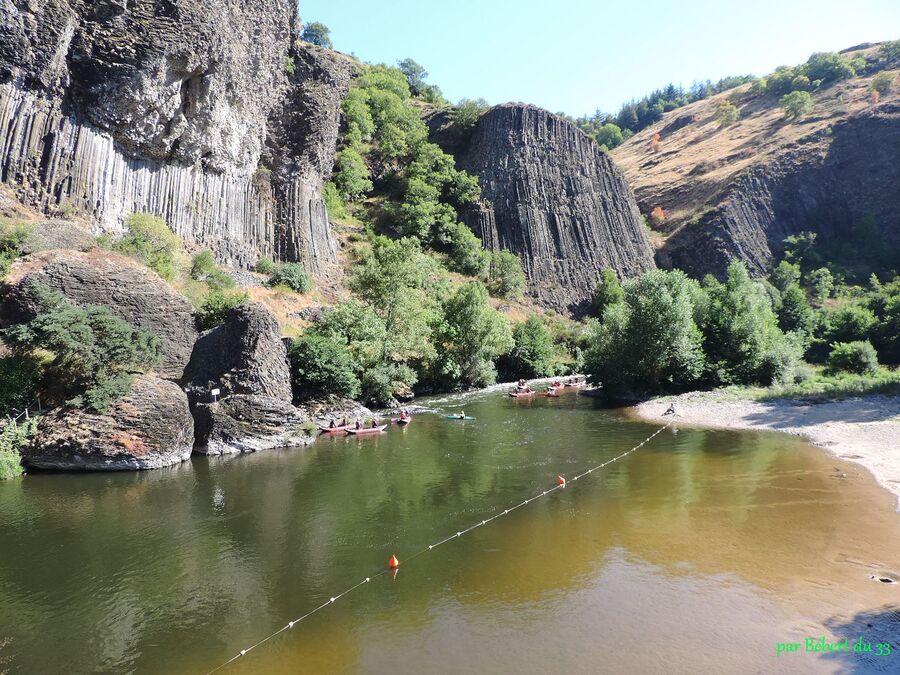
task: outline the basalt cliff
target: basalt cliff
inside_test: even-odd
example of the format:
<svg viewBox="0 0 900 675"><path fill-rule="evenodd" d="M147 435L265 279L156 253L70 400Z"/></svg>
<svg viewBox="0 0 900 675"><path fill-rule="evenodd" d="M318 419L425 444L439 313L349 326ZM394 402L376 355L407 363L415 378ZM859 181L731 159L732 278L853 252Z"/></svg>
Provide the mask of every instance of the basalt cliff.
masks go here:
<svg viewBox="0 0 900 675"><path fill-rule="evenodd" d="M588 301L603 268L612 268L622 277L635 276L654 267L653 252L636 203L624 176L607 154L575 126L563 118L536 107L523 104L505 104L488 110L464 139L454 135L445 115L438 114L429 119L434 139L455 154L459 167L479 177L483 201L462 216L489 250L510 250L521 258L528 282L528 293L541 304L565 312L580 312Z"/></svg>
<svg viewBox="0 0 900 675"><path fill-rule="evenodd" d="M13 188L21 201L48 211L73 210L89 216L100 231L117 232L128 213L143 211L162 216L185 241L213 250L222 262L245 267L262 255L302 261L311 271L324 276L336 259L337 245L329 224L320 192L331 171L339 125L340 103L350 81L351 61L329 51L296 42L297 10L294 0L30 0L0 3L0 180Z"/></svg>

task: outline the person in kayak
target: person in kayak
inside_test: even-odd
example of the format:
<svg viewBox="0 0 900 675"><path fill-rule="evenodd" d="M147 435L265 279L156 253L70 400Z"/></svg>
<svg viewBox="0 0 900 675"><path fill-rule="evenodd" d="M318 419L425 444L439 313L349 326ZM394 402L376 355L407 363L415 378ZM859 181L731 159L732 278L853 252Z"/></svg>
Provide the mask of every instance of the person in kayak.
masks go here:
<svg viewBox="0 0 900 675"><path fill-rule="evenodd" d="M671 403L669 407L663 414L664 416L669 415L674 415L675 413L675 408L674 403L675 402Z"/></svg>
<svg viewBox="0 0 900 675"><path fill-rule="evenodd" d="M355 428L358 430L362 428L362 427L361 423L359 419L357 419L355 424Z"/></svg>
<svg viewBox="0 0 900 675"><path fill-rule="evenodd" d="M378 427L377 420L373 418L371 421L370 427L373 428L373 429Z"/></svg>
<svg viewBox="0 0 900 675"><path fill-rule="evenodd" d="M461 410L457 417L462 420L466 418L465 411L463 410Z"/></svg>
<svg viewBox="0 0 900 675"><path fill-rule="evenodd" d="M329 428L331 429L335 429L337 425L336 424L335 420L332 418L329 424Z"/></svg>

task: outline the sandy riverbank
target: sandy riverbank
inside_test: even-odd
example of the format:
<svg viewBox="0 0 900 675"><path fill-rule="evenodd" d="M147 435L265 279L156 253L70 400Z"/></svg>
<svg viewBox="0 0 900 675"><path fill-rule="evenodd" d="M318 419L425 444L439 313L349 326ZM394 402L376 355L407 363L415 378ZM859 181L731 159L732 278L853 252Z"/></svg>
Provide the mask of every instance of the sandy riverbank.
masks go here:
<svg viewBox="0 0 900 675"><path fill-rule="evenodd" d="M631 409L636 416L646 420L657 421L670 404L674 402L679 425L712 428L778 431L805 437L818 446L824 447L841 459L858 463L867 468L881 485L897 496L900 511L900 397L875 396L814 404L790 400L759 401L739 400L720 392L694 392L681 395L658 398L638 405Z"/></svg>

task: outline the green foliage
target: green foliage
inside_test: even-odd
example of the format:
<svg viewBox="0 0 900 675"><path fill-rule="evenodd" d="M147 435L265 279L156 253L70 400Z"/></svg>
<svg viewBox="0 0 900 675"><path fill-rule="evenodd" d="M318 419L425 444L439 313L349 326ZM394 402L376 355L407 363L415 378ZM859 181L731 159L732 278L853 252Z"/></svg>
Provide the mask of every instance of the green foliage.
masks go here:
<svg viewBox="0 0 900 675"><path fill-rule="evenodd" d="M418 379L416 372L407 365L388 363L379 365L365 372L361 379L362 400L369 405L384 407L391 405L397 397L408 397L412 392L412 387L417 383Z"/></svg>
<svg viewBox="0 0 900 675"><path fill-rule="evenodd" d="M488 254L483 250L480 239L465 225L454 221L448 228L449 261L451 270L470 276L481 276L488 265Z"/></svg>
<svg viewBox="0 0 900 675"><path fill-rule="evenodd" d="M709 301L700 322L704 338L704 345L713 378L720 383L757 383L768 385L775 381L782 382L791 378L802 355L802 348L798 340L786 338L780 330L768 296L763 285L751 279L742 263L734 261L729 265L726 283L721 283L710 277L703 281Z"/></svg>
<svg viewBox="0 0 900 675"><path fill-rule="evenodd" d="M766 80L766 88L767 92L776 96L780 96L789 93L793 90L793 81L797 74L794 68L787 66L779 66Z"/></svg>
<svg viewBox="0 0 900 675"><path fill-rule="evenodd" d="M384 320L376 313L372 307L352 298L329 309L314 327L314 332L343 344L351 356L354 372L359 375L379 365L385 356L385 347L388 337Z"/></svg>
<svg viewBox="0 0 900 675"><path fill-rule="evenodd" d="M327 215L331 221L335 221L346 220L349 216L343 199L336 186L333 182L329 181L325 185L323 189L323 199L325 203Z"/></svg>
<svg viewBox="0 0 900 675"><path fill-rule="evenodd" d="M830 296L834 287L834 280L832 274L826 267L822 267L811 272L808 276L808 282L811 292L812 298L817 302L822 303Z"/></svg>
<svg viewBox="0 0 900 675"><path fill-rule="evenodd" d="M869 339L877 323L874 313L868 308L859 304L847 303L825 315L823 339L825 343L864 341Z"/></svg>
<svg viewBox="0 0 900 675"><path fill-rule="evenodd" d="M0 422L0 481L13 479L23 474L20 451L36 429L36 419L32 419L16 422L9 420Z"/></svg>
<svg viewBox="0 0 900 675"><path fill-rule="evenodd" d="M200 329L206 331L224 323L225 317L232 308L249 303L249 297L247 293L242 291L227 291L220 288L213 288L197 312Z"/></svg>
<svg viewBox="0 0 900 675"><path fill-rule="evenodd" d="M15 416L34 402L42 374L42 369L40 360L34 356L26 353L0 358L0 418L7 416Z"/></svg>
<svg viewBox="0 0 900 675"><path fill-rule="evenodd" d="M535 316L531 316L524 322L517 324L514 328L512 333L514 346L508 355L504 356L501 361L501 373L505 379L531 378L548 376L555 374L556 354L552 338L549 332L542 322Z"/></svg>
<svg viewBox="0 0 900 675"><path fill-rule="evenodd" d="M490 307L486 288L480 282L471 282L462 286L444 303L442 319L435 328L435 341L438 352L432 375L436 381L450 387L480 387L492 384L496 381L495 358L509 351L514 345L510 328L504 317Z"/></svg>
<svg viewBox="0 0 900 675"><path fill-rule="evenodd" d="M483 98L473 99L464 98L460 100L451 112L451 120L453 127L459 135L463 135L471 131L480 118L482 114L488 110L490 106Z"/></svg>
<svg viewBox="0 0 900 675"><path fill-rule="evenodd" d="M294 395L297 400L305 400L333 395L345 398L356 398L360 392L360 381L354 372L352 359L346 347L335 339L319 335L313 332L307 332L293 341L288 352Z"/></svg>
<svg viewBox="0 0 900 675"><path fill-rule="evenodd" d="M767 93L768 85L768 81L764 78L755 78L752 82L748 92L755 97L761 96Z"/></svg>
<svg viewBox="0 0 900 675"><path fill-rule="evenodd" d="M398 69L405 75L412 95L425 101L437 105L444 105L446 102L439 88L435 85L427 83L428 73L422 66L410 58L407 58L397 62Z"/></svg>
<svg viewBox="0 0 900 675"><path fill-rule="evenodd" d="M342 108L348 129L346 137L352 147L358 147L372 139L376 129L375 122L369 106L369 95L368 90L360 88L352 88L347 94L342 104Z"/></svg>
<svg viewBox="0 0 900 675"><path fill-rule="evenodd" d="M875 76L872 81L870 87L871 91L876 91L880 94L885 94L890 91L897 79L897 74L885 72L882 71Z"/></svg>
<svg viewBox="0 0 900 675"><path fill-rule="evenodd" d="M732 103L728 101L725 101L717 106L715 117L721 127L729 126L737 122L740 116L738 108Z"/></svg>
<svg viewBox="0 0 900 675"><path fill-rule="evenodd" d="M302 294L307 293L313 289L314 285L311 278L302 265L298 263L280 263L276 268L268 280L267 285L271 287L285 287L294 292Z"/></svg>
<svg viewBox="0 0 900 675"><path fill-rule="evenodd" d="M829 373L845 372L875 375L878 371L879 367L876 350L869 341L856 341L848 343L839 342L834 344L827 360L827 369Z"/></svg>
<svg viewBox="0 0 900 675"><path fill-rule="evenodd" d="M520 298L524 292L526 284L526 279L519 257L510 251L502 250L489 255L489 265L486 286L492 296L508 300L514 300Z"/></svg>
<svg viewBox="0 0 900 675"><path fill-rule="evenodd" d="M304 25L300 36L303 41L329 49L333 49L333 44L330 35L330 29L324 24L320 22L311 22Z"/></svg>
<svg viewBox="0 0 900 675"><path fill-rule="evenodd" d="M598 319L602 319L604 311L609 306L621 302L624 298L624 292L616 274L612 269L604 269L601 273L601 279L593 293L589 311L590 315Z"/></svg>
<svg viewBox="0 0 900 675"><path fill-rule="evenodd" d="M625 139L622 129L616 124L611 122L607 122L600 127L593 136L599 145L605 146L609 151L620 145Z"/></svg>
<svg viewBox="0 0 900 675"><path fill-rule="evenodd" d="M358 199L373 189L373 185L370 179L370 171L363 158L354 148L347 148L338 153L335 163L335 173L333 182L341 198L350 202Z"/></svg>
<svg viewBox="0 0 900 675"><path fill-rule="evenodd" d="M22 249L30 233L30 227L21 224L15 225L8 225L0 221L0 280L6 277L13 262L21 256Z"/></svg>
<svg viewBox="0 0 900 675"><path fill-rule="evenodd" d="M235 287L235 281L218 267L211 252L205 250L193 257L190 272L191 279L205 283L211 289L229 289Z"/></svg>
<svg viewBox="0 0 900 675"><path fill-rule="evenodd" d="M813 101L811 96L808 92L802 91L794 91L781 97L779 104L784 111L784 117L788 120L796 120L806 115L813 110Z"/></svg>
<svg viewBox="0 0 900 675"><path fill-rule="evenodd" d="M821 80L823 84L829 84L854 77L857 73L852 61L837 53L831 52L813 53L804 65L800 67L800 73L812 81Z"/></svg>
<svg viewBox="0 0 900 675"><path fill-rule="evenodd" d="M893 372L882 368L875 374L868 373L861 375L843 372L832 374L816 374L801 381L780 385L764 390L756 397L760 400L768 400L786 398L820 401L832 400L870 395L900 395L900 371Z"/></svg>
<svg viewBox="0 0 900 675"><path fill-rule="evenodd" d="M890 63L900 63L900 40L895 40L893 41L885 42L880 48L880 57Z"/></svg>
<svg viewBox="0 0 900 675"><path fill-rule="evenodd" d="M158 363L161 357L161 343L158 337L150 332L134 329L105 307L93 305L79 307L45 286L34 283L28 290L41 310L31 322L11 327L3 332L3 339L20 355L33 355L40 349L53 355L47 370L50 377L70 397L70 405L87 407L98 412L107 412L119 397L127 393L131 384L131 373L147 369Z"/></svg>
<svg viewBox="0 0 900 675"><path fill-rule="evenodd" d="M780 329L785 332L796 332L808 335L812 332L814 316L813 310L807 301L805 293L798 283L792 282L780 293L780 304L777 310L778 324Z"/></svg>
<svg viewBox="0 0 900 675"><path fill-rule="evenodd" d="M293 57L290 56L285 59L283 68L285 73L289 76L293 76L296 71L296 65Z"/></svg>
<svg viewBox="0 0 900 675"><path fill-rule="evenodd" d="M772 284L779 292L784 293L790 286L799 284L801 277L801 269L799 264L791 263L786 260L782 260L770 273L769 280Z"/></svg>
<svg viewBox="0 0 900 675"><path fill-rule="evenodd" d="M176 257L181 249L181 241L169 228L163 219L148 213L133 213L125 219L126 235L112 246L113 250L134 257L142 262L165 280L171 282L174 278Z"/></svg>
<svg viewBox="0 0 900 675"><path fill-rule="evenodd" d="M606 307L602 321L593 324L589 334L589 346L585 358L585 371L606 390L612 392L633 392L637 389L654 391L690 386L698 381L704 369L704 357L701 346L702 337L694 321L691 282L682 272L654 270L624 284L624 300Z"/></svg>
<svg viewBox="0 0 900 675"><path fill-rule="evenodd" d="M271 257L263 256L257 262L255 266L256 272L268 275L272 275L278 267Z"/></svg>

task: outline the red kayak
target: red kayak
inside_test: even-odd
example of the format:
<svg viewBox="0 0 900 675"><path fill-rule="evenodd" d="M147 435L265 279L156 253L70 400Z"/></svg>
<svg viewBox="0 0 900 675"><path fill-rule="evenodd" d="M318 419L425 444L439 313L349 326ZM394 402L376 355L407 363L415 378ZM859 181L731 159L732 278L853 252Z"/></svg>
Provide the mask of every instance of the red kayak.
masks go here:
<svg viewBox="0 0 900 675"><path fill-rule="evenodd" d="M386 429L387 425L383 425L378 427L372 428L362 428L358 429L354 428L348 429L346 430L348 434L355 435L360 435L378 433L382 432Z"/></svg>
<svg viewBox="0 0 900 675"><path fill-rule="evenodd" d="M557 389L551 389L545 392L541 392L536 395L546 397L560 397L561 395Z"/></svg>
<svg viewBox="0 0 900 675"><path fill-rule="evenodd" d="M537 392L532 391L530 392L509 392L509 396L516 398L529 398L537 395Z"/></svg>
<svg viewBox="0 0 900 675"><path fill-rule="evenodd" d="M351 428L354 428L353 425L346 425L348 426L332 427L319 427L320 432L324 434L344 433Z"/></svg>

